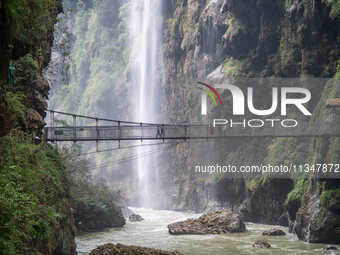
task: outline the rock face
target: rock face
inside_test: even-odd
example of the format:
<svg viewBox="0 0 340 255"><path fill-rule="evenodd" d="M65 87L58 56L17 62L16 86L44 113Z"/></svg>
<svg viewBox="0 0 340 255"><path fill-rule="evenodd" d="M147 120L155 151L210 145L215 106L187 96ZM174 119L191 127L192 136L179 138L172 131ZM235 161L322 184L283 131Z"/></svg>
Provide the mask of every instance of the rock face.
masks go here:
<svg viewBox="0 0 340 255"><path fill-rule="evenodd" d="M271 248L271 245L265 240L257 240L252 246L255 248Z"/></svg>
<svg viewBox="0 0 340 255"><path fill-rule="evenodd" d="M7 135L14 129L24 130L26 134L41 137L43 128L46 124L44 120L49 90L49 84L42 76L42 71L47 65L50 59L54 27L57 20L57 16L62 10L62 1L20 1L20 4L14 4L7 1L0 1L0 128L0 137ZM7 252L12 245L1 246L1 254L22 254L26 253L52 255L71 255L76 254L75 233L74 221L67 184L65 180L58 179L53 173L49 175L58 185L52 185L46 190L41 189L41 195L52 197L57 193L58 199L47 201L52 204L47 205L40 200L35 207L48 208L52 205L62 216L52 223L50 234L40 242L32 241L37 238L30 236L30 244L21 243L20 245L14 244L19 249L25 249L25 252ZM7 71L11 60L15 63L15 75L14 84L7 84ZM34 219L37 222L45 222L47 216L42 215ZM36 225L37 236L42 234L46 229ZM30 197L29 191L24 191L23 195ZM23 202L20 210L24 210L27 206ZM52 158L51 164L55 163L56 159ZM20 220L20 224L25 224L25 220ZM35 171L38 172L38 166L34 166ZM19 14L24 9L25 15ZM28 183L28 175L24 178ZM49 182L48 176L44 181ZM66 190L61 192L61 187ZM2 159L0 154L0 163Z"/></svg>
<svg viewBox="0 0 340 255"><path fill-rule="evenodd" d="M268 181L259 187L251 191L248 190L246 198L243 202L239 208L241 214L243 218L247 221L252 221L269 224L278 225L288 226L288 219L285 207L285 200L288 194L293 187L293 181L288 179L274 179Z"/></svg>
<svg viewBox="0 0 340 255"><path fill-rule="evenodd" d="M1 15L0 22L0 30L1 34L0 45L0 90L1 94L0 99L0 137L9 133L10 129L18 128L29 132L35 136L41 137L43 128L46 124L44 120L46 115L45 111L47 108L47 100L50 88L48 83L42 76L42 72L50 60L53 41L54 24L56 23L58 13L62 12L62 0L44 2L41 4L35 1L29 2L23 2L20 7L14 6L9 7L6 3L0 4L0 11ZM7 82L7 72L10 60L14 62L14 83L10 85ZM18 11L16 8L22 8L27 10L28 15L18 15L14 23L9 20L14 20L12 15ZM33 18L37 22L28 26L23 25ZM16 97L10 96L10 93L16 94ZM8 7L11 11L4 11ZM19 100L22 105L19 108ZM16 98L15 103L12 98ZM26 95L23 97L19 95Z"/></svg>
<svg viewBox="0 0 340 255"><path fill-rule="evenodd" d="M195 105L191 89L196 80L207 80L209 72L218 83L222 72L227 78L242 77L295 77L312 75L314 77L333 77L336 72L340 51L338 42L339 32L330 28L339 26L339 19L329 17L330 10L325 1L313 1L313 5L308 1L299 0L293 1L241 1L237 0L213 1L177 1L167 1L166 12L168 18L165 39L167 79L166 86L165 111L170 122L188 121L193 116L198 116L199 106ZM319 142L312 139L295 139L285 138L279 139L246 140L243 144L240 139L231 143L233 148L223 145L223 149L225 153L224 164L235 163L243 164L247 162L251 164L268 161L277 163L290 162L310 162L315 157L308 158L311 154L308 150L318 152L318 148L312 148L312 143ZM223 203L235 203L244 218L256 222L284 225L288 224L285 201L294 184L286 180L277 180L271 184L259 185L244 196L232 197L237 201L230 201L228 190L232 190L231 186L223 183L218 188ZM182 209L205 209L206 201L216 199L206 190L207 184L189 171L202 157L198 149L178 145L176 149L178 153L171 156L172 160L169 174L174 182L168 186L176 190L171 206ZM325 98L340 95L337 88L327 88L335 94L326 96L327 90L321 87L313 89L313 101L310 106L311 111L321 100L321 92L325 90ZM339 140L327 138L320 151L329 151L335 154L339 147ZM212 110L218 113L217 118L230 114L228 107ZM339 158L335 155L327 157L324 155L318 163L325 160L339 162ZM287 209L294 211L293 221L300 204L298 203ZM305 216L303 225L306 229L310 223ZM211 145L210 151L222 150ZM195 192L204 186L204 192ZM240 184L234 182L233 186Z"/></svg>
<svg viewBox="0 0 340 255"><path fill-rule="evenodd" d="M133 222L137 222L142 221L145 219L143 217L137 214L133 214L129 216L129 221Z"/></svg>
<svg viewBox="0 0 340 255"><path fill-rule="evenodd" d="M282 230L280 229L276 229L274 228L263 232L262 235L269 236L283 236L287 234Z"/></svg>
<svg viewBox="0 0 340 255"><path fill-rule="evenodd" d="M91 204L87 204L81 201L76 201L78 202L74 203L75 214L74 214L76 226L78 231L87 232L92 232L104 229L104 228L121 227L125 225L125 218L124 218L120 207L119 207L112 202L105 210L98 205Z"/></svg>
<svg viewBox="0 0 340 255"><path fill-rule="evenodd" d="M296 214L295 228L294 230L298 237L302 240L313 243L329 243L340 244L340 215L320 205L320 199L315 195L308 199L306 203L300 208Z"/></svg>
<svg viewBox="0 0 340 255"><path fill-rule="evenodd" d="M124 217L124 218L128 219L130 215L134 214L134 212L126 206L123 206L122 209L122 213Z"/></svg>
<svg viewBox="0 0 340 255"><path fill-rule="evenodd" d="M173 223L168 225L169 233L174 235L195 234L215 234L232 233L245 232L246 230L245 224L243 222L240 217L240 215L227 210L212 212L203 215L197 219L189 219L185 221Z"/></svg>
<svg viewBox="0 0 340 255"><path fill-rule="evenodd" d="M182 254L176 251L172 252L149 248L134 246L127 246L120 244L115 245L113 244L106 244L101 246L100 246L92 251L91 251L89 255L125 255L129 254L144 255L180 255Z"/></svg>

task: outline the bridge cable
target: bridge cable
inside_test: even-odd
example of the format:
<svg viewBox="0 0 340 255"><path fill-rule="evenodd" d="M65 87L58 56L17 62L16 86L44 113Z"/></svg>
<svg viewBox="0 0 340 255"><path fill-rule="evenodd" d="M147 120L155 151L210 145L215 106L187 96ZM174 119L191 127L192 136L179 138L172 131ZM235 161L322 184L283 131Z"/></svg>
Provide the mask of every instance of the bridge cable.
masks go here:
<svg viewBox="0 0 340 255"><path fill-rule="evenodd" d="M105 168L110 166L119 165L123 163L125 163L139 159L150 155L155 155L155 153L159 153L163 151L158 150L156 151L150 151L147 153L142 154L142 152L140 155L131 157L124 158L120 160L112 161L108 162L104 162L101 164L92 166L91 169L92 170L98 169L101 168Z"/></svg>

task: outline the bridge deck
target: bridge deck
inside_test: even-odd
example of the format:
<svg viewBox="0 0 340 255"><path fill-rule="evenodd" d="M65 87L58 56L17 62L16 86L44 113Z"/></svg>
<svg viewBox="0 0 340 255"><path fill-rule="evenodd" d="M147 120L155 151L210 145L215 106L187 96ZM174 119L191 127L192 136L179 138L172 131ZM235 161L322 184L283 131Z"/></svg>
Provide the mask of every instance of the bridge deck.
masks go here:
<svg viewBox="0 0 340 255"><path fill-rule="evenodd" d="M288 128L280 126L280 122L275 122L275 127L271 127L271 124L266 122L264 127L258 128L242 127L243 125L237 124L232 127L228 126L218 126L214 128L210 125L190 125L176 124L170 125L130 122L107 119L102 119L94 117L73 114L53 111L49 110L51 127L45 127L46 141L113 141L136 140L177 140L200 139L219 139L231 137L310 137L333 136L340 136L340 116L335 115L331 116L325 121L321 122L303 121L299 121L297 127ZM65 117L73 117L73 122L72 126L55 126L55 114L59 114ZM83 123L89 120L92 124L95 120L95 125L77 125L80 118ZM109 123L106 125L99 125L99 123Z"/></svg>
<svg viewBox="0 0 340 255"><path fill-rule="evenodd" d="M180 139L184 140L189 139L218 139L230 137L309 137L332 136L340 136L340 125L334 125L334 123L323 123L323 125L311 125L307 122L305 123L299 123L298 127L290 128L281 127L245 128L238 126L232 127L226 126L214 127L207 125L190 125L168 126L164 125L144 126L135 126L131 125L121 126L88 126L66 127L49 127L45 128L46 137L48 141L87 141L128 140L169 140Z"/></svg>

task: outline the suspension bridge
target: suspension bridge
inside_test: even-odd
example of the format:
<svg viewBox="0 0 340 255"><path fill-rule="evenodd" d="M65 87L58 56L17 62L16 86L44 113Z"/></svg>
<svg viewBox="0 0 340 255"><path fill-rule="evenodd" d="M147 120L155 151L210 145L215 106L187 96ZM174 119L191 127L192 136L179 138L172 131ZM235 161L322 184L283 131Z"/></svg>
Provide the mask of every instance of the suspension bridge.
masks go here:
<svg viewBox="0 0 340 255"><path fill-rule="evenodd" d="M56 111L49 110L50 120L50 126L45 128L45 140L52 142L66 142L107 141L142 141L158 140L163 142L166 140L217 139L221 139L233 137L323 137L340 136L340 116L336 114L332 114L325 120L321 122L313 121L298 121L298 125L293 127L287 127L283 126L278 123L270 122L260 127L254 127L255 123L259 124L260 120L252 120L252 126L249 126L249 121L235 122L233 126L227 125L228 120L225 120L225 125L219 125L214 127L210 124L161 124L123 121L93 117ZM56 118L56 115L71 118L72 124L61 123L60 119Z"/></svg>

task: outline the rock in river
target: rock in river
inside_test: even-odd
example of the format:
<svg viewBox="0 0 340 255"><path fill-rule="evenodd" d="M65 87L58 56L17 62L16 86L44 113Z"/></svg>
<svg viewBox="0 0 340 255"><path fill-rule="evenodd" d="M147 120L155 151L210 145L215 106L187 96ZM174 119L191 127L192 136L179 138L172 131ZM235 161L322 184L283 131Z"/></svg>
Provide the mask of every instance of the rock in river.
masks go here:
<svg viewBox="0 0 340 255"><path fill-rule="evenodd" d="M262 235L271 236L283 236L287 234L283 231L284 230L273 228L272 229L264 231L262 234Z"/></svg>
<svg viewBox="0 0 340 255"><path fill-rule="evenodd" d="M271 248L271 245L265 240L257 240L253 245L254 248Z"/></svg>
<svg viewBox="0 0 340 255"><path fill-rule="evenodd" d="M137 214L133 214L129 216L129 221L133 222L137 222L142 221L145 219L143 217Z"/></svg>
<svg viewBox="0 0 340 255"><path fill-rule="evenodd" d="M115 244L117 245L111 244L107 244L100 246L95 249L91 251L89 255L125 255L129 254L148 255L180 255L182 254L176 251L172 252L149 248L134 246L128 246L120 244Z"/></svg>
<svg viewBox="0 0 340 255"><path fill-rule="evenodd" d="M340 251L339 253L337 247L333 246L329 246L326 248L324 248L324 253L321 254L324 255L340 255Z"/></svg>
<svg viewBox="0 0 340 255"><path fill-rule="evenodd" d="M201 216L197 219L189 219L185 221L173 223L168 225L169 233L174 235L193 234L215 234L232 233L245 232L246 230L245 225L241 219L239 214L230 212L229 210L221 210L223 211L210 212Z"/></svg>

